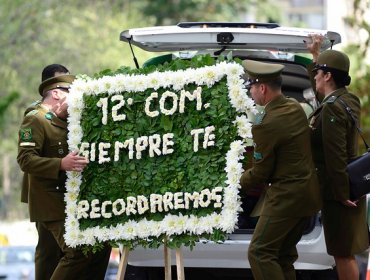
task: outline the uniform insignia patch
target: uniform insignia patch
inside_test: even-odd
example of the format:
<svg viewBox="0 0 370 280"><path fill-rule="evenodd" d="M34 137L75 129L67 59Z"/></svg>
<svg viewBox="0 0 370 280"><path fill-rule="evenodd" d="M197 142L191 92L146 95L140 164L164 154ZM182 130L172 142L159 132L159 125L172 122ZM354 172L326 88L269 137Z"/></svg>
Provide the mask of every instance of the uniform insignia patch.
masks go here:
<svg viewBox="0 0 370 280"><path fill-rule="evenodd" d="M254 152L254 159L257 160L261 160L263 157L262 153L256 152Z"/></svg>
<svg viewBox="0 0 370 280"><path fill-rule="evenodd" d="M51 115L53 114L49 112L45 114L45 118L49 120L51 120L53 116Z"/></svg>
<svg viewBox="0 0 370 280"><path fill-rule="evenodd" d="M23 141L28 141L32 140L32 129L30 128L25 128L20 130L20 139Z"/></svg>

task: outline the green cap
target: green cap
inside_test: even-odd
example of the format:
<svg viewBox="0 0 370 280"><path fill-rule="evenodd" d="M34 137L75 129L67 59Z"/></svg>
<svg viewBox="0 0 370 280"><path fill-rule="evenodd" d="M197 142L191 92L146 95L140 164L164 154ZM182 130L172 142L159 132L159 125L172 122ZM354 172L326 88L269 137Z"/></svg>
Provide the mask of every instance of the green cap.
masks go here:
<svg viewBox="0 0 370 280"><path fill-rule="evenodd" d="M349 72L350 62L350 61L347 55L339 51L333 50L326 50L319 55L317 60L316 65L313 70L316 71L320 69L333 69L341 71L347 73Z"/></svg>
<svg viewBox="0 0 370 280"><path fill-rule="evenodd" d="M39 92L42 97L43 95L43 94L49 90L57 88L60 88L69 89L71 84L75 79L75 77L74 75L64 74L66 75L61 75L53 77L50 78L45 80L40 84L39 88Z"/></svg>
<svg viewBox="0 0 370 280"><path fill-rule="evenodd" d="M279 78L284 68L284 65L279 64L267 63L251 60L245 60L241 63L246 71L249 78L247 82L247 83L251 84L259 82L266 82Z"/></svg>

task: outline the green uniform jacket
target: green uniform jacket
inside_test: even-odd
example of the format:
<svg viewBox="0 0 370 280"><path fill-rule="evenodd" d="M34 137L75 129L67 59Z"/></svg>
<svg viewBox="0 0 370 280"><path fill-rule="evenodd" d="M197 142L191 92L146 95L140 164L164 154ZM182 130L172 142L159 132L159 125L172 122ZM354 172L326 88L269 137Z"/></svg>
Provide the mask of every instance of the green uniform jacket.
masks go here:
<svg viewBox="0 0 370 280"><path fill-rule="evenodd" d="M347 163L357 155L358 144L357 143L358 134L356 128L344 107L337 98L342 100L352 109L354 117L359 120L360 116L360 101L355 95L351 94L344 88L340 88L324 99L323 103L313 113L310 117L310 124L312 131L312 142L314 159L318 172L320 183L323 188L323 198L326 200L332 200L343 201L349 199L349 179L346 170Z"/></svg>
<svg viewBox="0 0 370 280"><path fill-rule="evenodd" d="M301 217L313 215L321 208L321 198L320 190L312 158L310 140L310 131L305 113L299 103L280 95L265 106L265 114L260 124L253 125L252 130L253 137L255 144L255 159L254 166L250 169L244 172L240 181L242 188L247 190L255 185L268 184L261 215L293 217Z"/></svg>
<svg viewBox="0 0 370 280"><path fill-rule="evenodd" d="M26 203L28 203L28 194L29 184L28 175L29 174L25 173L23 175L22 185L21 196L21 202ZM31 111L35 110L37 107L41 102L41 100L40 100L33 102L25 111L25 115L26 115Z"/></svg>
<svg viewBox="0 0 370 280"><path fill-rule="evenodd" d="M17 161L23 172L28 173L28 180L29 184L28 195L29 212L31 221L47 221L60 220L65 218L64 207L65 209L64 200L66 173L60 170L61 159L68 154L67 135L67 123L54 115L40 105L36 109L30 112L24 117L19 134L19 144Z"/></svg>
<svg viewBox="0 0 370 280"><path fill-rule="evenodd" d="M350 256L362 252L368 248L368 229L366 221L366 198L364 197L357 202L357 207L353 208L344 206L341 202L350 198L350 191L348 175L346 171L347 162L356 156L358 135L356 128L348 114L339 100L343 100L352 110L355 118L360 119L360 104L359 100L355 95L351 94L344 88L340 88L333 92L323 100L322 104L318 107L310 117L310 124L311 128L313 153L316 166L318 173L323 195L324 203L322 214L327 250L329 254L337 256Z"/></svg>

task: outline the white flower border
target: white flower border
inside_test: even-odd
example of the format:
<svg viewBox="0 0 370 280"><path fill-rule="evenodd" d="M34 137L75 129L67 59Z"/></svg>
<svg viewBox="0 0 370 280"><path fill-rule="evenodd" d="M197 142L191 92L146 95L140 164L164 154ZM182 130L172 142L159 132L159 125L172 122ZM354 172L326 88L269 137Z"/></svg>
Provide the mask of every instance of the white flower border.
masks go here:
<svg viewBox="0 0 370 280"><path fill-rule="evenodd" d="M92 79L88 80L78 79L73 82L68 99L69 111L68 124L68 142L70 150L76 150L82 139L83 134L81 126L81 114L84 108L83 95L97 95L107 92L112 95L123 92L132 92L143 91L149 88L156 90L160 88L171 88L175 90L180 90L187 84L194 83L200 86L212 86L226 75L230 103L240 115L233 123L238 126L238 133L244 141L239 140L231 143L230 148L226 155L226 166L227 178L223 196L223 206L220 214L214 213L204 217L197 217L193 215L177 215L167 214L162 221L150 221L144 218L138 221L130 220L126 223L108 227L101 227L97 226L83 230L79 230L79 222L77 218L77 199L82 178L82 174L78 172L67 172L66 192L65 197L66 207L65 236L66 244L72 247L80 245L94 245L97 241L145 239L163 234L168 236L186 233L198 235L206 233L212 233L215 228L230 234L235 228L240 210L239 180L243 171L241 160L246 146L251 145L251 124L245 113L250 112L255 112L254 102L248 95L241 76L244 72L243 67L235 62L222 62L212 66L206 66L201 68L151 73L147 75L127 75L105 76L98 79Z"/></svg>

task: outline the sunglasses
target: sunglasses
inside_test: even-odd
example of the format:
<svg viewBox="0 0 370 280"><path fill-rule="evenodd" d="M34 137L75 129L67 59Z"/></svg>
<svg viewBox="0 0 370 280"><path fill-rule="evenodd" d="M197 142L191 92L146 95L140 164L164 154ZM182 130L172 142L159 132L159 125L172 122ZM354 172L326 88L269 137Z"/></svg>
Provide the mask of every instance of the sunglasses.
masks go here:
<svg viewBox="0 0 370 280"><path fill-rule="evenodd" d="M68 93L70 89L69 87L57 87L54 89L58 89Z"/></svg>

